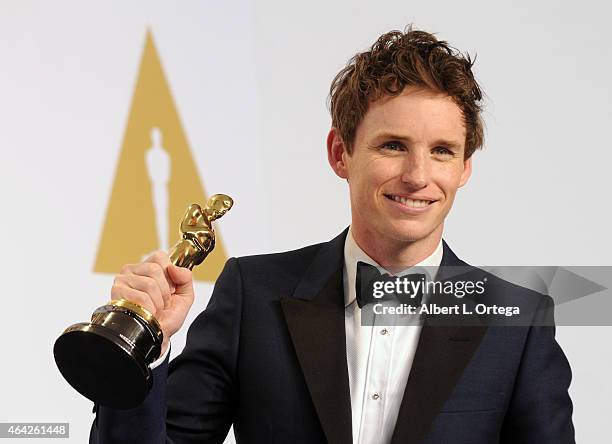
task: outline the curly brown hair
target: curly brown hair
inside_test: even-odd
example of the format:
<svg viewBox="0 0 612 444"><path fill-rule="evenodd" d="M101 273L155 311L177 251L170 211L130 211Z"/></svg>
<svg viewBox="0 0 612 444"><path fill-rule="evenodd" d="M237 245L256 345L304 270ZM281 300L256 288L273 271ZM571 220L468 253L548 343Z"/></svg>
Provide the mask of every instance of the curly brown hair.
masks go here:
<svg viewBox="0 0 612 444"><path fill-rule="evenodd" d="M356 131L367 111L369 104L386 95L395 96L400 94L406 86L415 85L448 94L462 110L466 131L465 151L464 158L468 159L477 149L482 147L484 140L483 122L481 117L483 92L475 79L471 69L474 63L468 53L464 55L445 41L440 41L431 33L415 30L410 26L404 31L392 31L381 35L368 51L356 54L334 78L331 85L329 101L333 127L337 129L349 154L352 154L353 144Z"/></svg>

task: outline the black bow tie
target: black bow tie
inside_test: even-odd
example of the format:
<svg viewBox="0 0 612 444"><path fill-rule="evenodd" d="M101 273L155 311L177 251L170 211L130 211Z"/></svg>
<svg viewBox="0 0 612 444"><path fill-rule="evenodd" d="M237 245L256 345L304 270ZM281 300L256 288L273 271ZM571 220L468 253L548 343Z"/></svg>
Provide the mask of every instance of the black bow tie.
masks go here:
<svg viewBox="0 0 612 444"><path fill-rule="evenodd" d="M401 303L417 306L421 305L423 290L425 283L425 274L410 274L399 277L393 276L387 273L381 274L375 266L368 264L364 262L358 261L355 286L357 303L360 308L370 303L377 303L390 300L397 300ZM390 291L384 291L396 286L396 280L401 280L400 291L396 292L397 287ZM423 282L417 287L417 291L413 293L414 288L409 282ZM384 285L390 281L393 285ZM409 289L409 293L403 290ZM406 286L403 282L407 282Z"/></svg>

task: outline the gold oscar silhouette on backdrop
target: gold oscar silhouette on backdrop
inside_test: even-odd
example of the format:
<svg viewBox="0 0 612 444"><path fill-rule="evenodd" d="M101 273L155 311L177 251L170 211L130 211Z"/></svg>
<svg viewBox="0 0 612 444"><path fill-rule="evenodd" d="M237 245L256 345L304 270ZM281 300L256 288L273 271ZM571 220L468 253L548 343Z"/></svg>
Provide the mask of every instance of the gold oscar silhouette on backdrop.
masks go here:
<svg viewBox="0 0 612 444"><path fill-rule="evenodd" d="M172 160L170 155L162 143L163 135L161 129L157 127L151 128L151 146L146 152L146 167L149 178L152 201L155 213L155 222L158 240L159 249L166 250L170 247L168 239L169 233L168 225L169 217L169 202L170 198L168 190L169 186L172 167Z"/></svg>
<svg viewBox="0 0 612 444"><path fill-rule="evenodd" d="M181 119L179 105L175 100L169 79L166 75L163 62L156 48L153 32L149 30L146 34L142 53L110 193L100 230L93 268L94 273L116 274L123 264L136 262L151 251L169 248L175 235L175 223L182 218L186 207L193 202L206 203L209 197L205 184L207 171L215 170L212 146L208 152L200 152L202 164L201 169L189 142L188 133ZM215 248L207 258L207 266L194 269L194 281L214 283L228 257L222 232L217 232Z"/></svg>
<svg viewBox="0 0 612 444"><path fill-rule="evenodd" d="M158 322L152 314L142 307L124 299L111 301L94 312L89 323L79 323L68 327L56 341L54 347L54 357L59 370L70 385L87 398L101 405L123 409L134 407L142 403L152 386L152 376L149 365L159 358L163 341L163 333ZM170 259L175 265L190 269L202 263L215 246L215 232L211 223L221 217L234 206L232 198L223 194L216 194L210 197L203 209L197 204L190 204L180 225L181 238L171 250Z"/></svg>

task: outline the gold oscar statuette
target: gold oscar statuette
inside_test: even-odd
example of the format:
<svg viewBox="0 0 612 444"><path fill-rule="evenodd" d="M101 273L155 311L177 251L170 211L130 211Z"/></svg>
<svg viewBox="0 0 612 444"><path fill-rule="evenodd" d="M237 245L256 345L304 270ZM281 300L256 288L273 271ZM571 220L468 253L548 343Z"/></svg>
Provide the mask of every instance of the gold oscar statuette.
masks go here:
<svg viewBox="0 0 612 444"><path fill-rule="evenodd" d="M111 301L95 310L89 323L78 323L66 328L56 341L54 347L54 357L59 370L70 385L87 398L103 406L121 409L133 408L142 403L152 387L152 375L149 365L160 357L163 340L163 333L159 323L151 313L141 306L123 299ZM204 208L197 204L190 205L180 225L181 238L170 251L170 259L173 264L190 269L201 263L215 247L215 234L212 223L232 208L233 199L223 194L212 195Z"/></svg>

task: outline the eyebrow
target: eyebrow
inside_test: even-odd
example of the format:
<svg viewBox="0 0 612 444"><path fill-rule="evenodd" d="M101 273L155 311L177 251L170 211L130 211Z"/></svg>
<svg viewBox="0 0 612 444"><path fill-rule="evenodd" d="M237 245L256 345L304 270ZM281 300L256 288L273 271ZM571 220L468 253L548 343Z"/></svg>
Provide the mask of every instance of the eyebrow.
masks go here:
<svg viewBox="0 0 612 444"><path fill-rule="evenodd" d="M405 141L409 143L414 143L414 141L409 135L404 135L404 136L390 132L382 132L374 136L373 140L385 139L390 140ZM435 141L433 145L443 145L450 148L460 149L464 148L462 142L440 138Z"/></svg>

